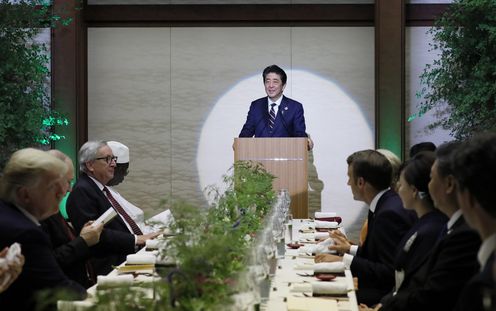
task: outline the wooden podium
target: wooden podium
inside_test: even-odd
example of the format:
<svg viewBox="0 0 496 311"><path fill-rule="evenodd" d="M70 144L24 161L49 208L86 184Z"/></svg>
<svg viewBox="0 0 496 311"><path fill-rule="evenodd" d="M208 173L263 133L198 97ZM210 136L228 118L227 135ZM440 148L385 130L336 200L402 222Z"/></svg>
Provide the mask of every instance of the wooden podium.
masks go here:
<svg viewBox="0 0 496 311"><path fill-rule="evenodd" d="M307 138L235 138L234 143L234 161L252 161L261 163L268 171L276 177L273 182L273 187L275 191L282 189L287 189L291 197L291 207L293 218L300 218L304 219L308 218L308 165Z"/></svg>

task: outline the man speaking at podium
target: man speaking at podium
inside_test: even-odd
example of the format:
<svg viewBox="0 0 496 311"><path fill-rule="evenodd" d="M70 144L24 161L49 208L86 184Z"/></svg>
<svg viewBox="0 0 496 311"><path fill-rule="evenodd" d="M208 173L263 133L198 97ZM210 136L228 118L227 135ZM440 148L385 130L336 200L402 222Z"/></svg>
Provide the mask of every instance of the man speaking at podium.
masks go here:
<svg viewBox="0 0 496 311"><path fill-rule="evenodd" d="M238 137L307 137L303 108L302 104L283 95L287 80L287 76L283 69L276 65L272 65L265 68L262 75L267 96L256 100L252 102L248 114L247 119ZM311 149L311 141L309 138L309 149Z"/></svg>

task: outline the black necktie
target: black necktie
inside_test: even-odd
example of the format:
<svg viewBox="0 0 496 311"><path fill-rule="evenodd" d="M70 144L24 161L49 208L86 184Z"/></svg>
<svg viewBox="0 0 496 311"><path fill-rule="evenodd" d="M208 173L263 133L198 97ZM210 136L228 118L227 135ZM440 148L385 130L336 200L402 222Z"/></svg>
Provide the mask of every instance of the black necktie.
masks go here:
<svg viewBox="0 0 496 311"><path fill-rule="evenodd" d="M136 223L125 211L112 195L110 191L107 187L104 187L103 191L106 193L107 197L116 211L122 216L129 225L135 235L143 235L142 231L140 229Z"/></svg>
<svg viewBox="0 0 496 311"><path fill-rule="evenodd" d="M269 114L269 126L272 130L274 127L276 116L274 107L277 105L274 102L273 104L272 102L271 107Z"/></svg>

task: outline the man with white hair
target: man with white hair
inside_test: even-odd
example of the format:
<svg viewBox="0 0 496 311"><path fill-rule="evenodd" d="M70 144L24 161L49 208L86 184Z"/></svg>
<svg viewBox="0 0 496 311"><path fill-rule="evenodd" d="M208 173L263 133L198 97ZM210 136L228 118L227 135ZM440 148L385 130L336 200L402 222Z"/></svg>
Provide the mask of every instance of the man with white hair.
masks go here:
<svg viewBox="0 0 496 311"><path fill-rule="evenodd" d="M0 250L16 242L21 245L21 251L25 258L25 263L22 272L7 290L0 294L0 305L3 310L34 310L36 303L36 295L42 291L61 289L73 292L80 298L86 297L86 291L83 287L67 278L60 268L52 252L50 241L41 229L39 222L58 212L58 204L66 192L64 175L67 171L67 165L62 161L43 151L31 148L26 148L18 151L13 154L3 170L3 175L0 181Z"/></svg>
<svg viewBox="0 0 496 311"><path fill-rule="evenodd" d="M155 238L158 234L154 233L144 234L138 226L115 199L106 185L113 178L117 158L105 141L88 141L80 148L79 155L80 176L67 200L67 211L69 218L77 232L80 232L86 222L96 219L111 207L119 214L105 225L100 238L100 242L93 247L95 254L92 264L97 275L106 275L116 266L125 261L126 255L134 253L136 249L145 245L146 240Z"/></svg>

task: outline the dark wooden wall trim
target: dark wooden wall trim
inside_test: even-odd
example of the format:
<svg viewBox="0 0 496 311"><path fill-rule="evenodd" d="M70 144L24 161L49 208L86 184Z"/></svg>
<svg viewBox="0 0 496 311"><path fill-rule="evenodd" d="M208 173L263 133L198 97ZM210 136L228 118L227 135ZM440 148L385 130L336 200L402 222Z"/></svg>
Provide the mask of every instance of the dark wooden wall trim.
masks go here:
<svg viewBox="0 0 496 311"><path fill-rule="evenodd" d="M51 29L51 80L52 102L53 107L67 116L70 121L70 126L57 129L57 133L66 137L66 139L55 142L55 148L62 150L75 160L79 148L87 139L87 77L86 73L87 63L87 43L86 34L87 28L82 17L82 10L67 7L67 0L53 0L53 10L57 12L64 12L64 17L72 17L72 22L67 26L59 26Z"/></svg>
<svg viewBox="0 0 496 311"><path fill-rule="evenodd" d="M439 17L448 9L449 5L447 4L406 4L406 26L431 26L434 24L434 20Z"/></svg>
<svg viewBox="0 0 496 311"><path fill-rule="evenodd" d="M376 148L388 149L403 158L405 125L405 118L404 114L405 102L405 0L376 0L375 51L375 82Z"/></svg>
<svg viewBox="0 0 496 311"><path fill-rule="evenodd" d="M374 4L358 5L341 4L333 5L302 5L149 5L145 6L139 5L109 5L89 6L85 7L85 20L91 25L99 25L107 23L117 24L128 23L178 24L183 25L195 25L199 23L227 24L257 24L261 26L268 24L279 24L290 25L306 23L336 23L366 25L372 25L374 16Z"/></svg>
<svg viewBox="0 0 496 311"><path fill-rule="evenodd" d="M140 26L180 26L217 25L245 25L249 26L256 25L260 26L275 25L340 25L344 26L353 25L357 26L374 25L374 4L289 4L287 5L96 5L86 6L84 10L84 21L91 26L124 26L130 23ZM447 9L448 4L407 4L405 18L406 26L431 26L435 18Z"/></svg>

